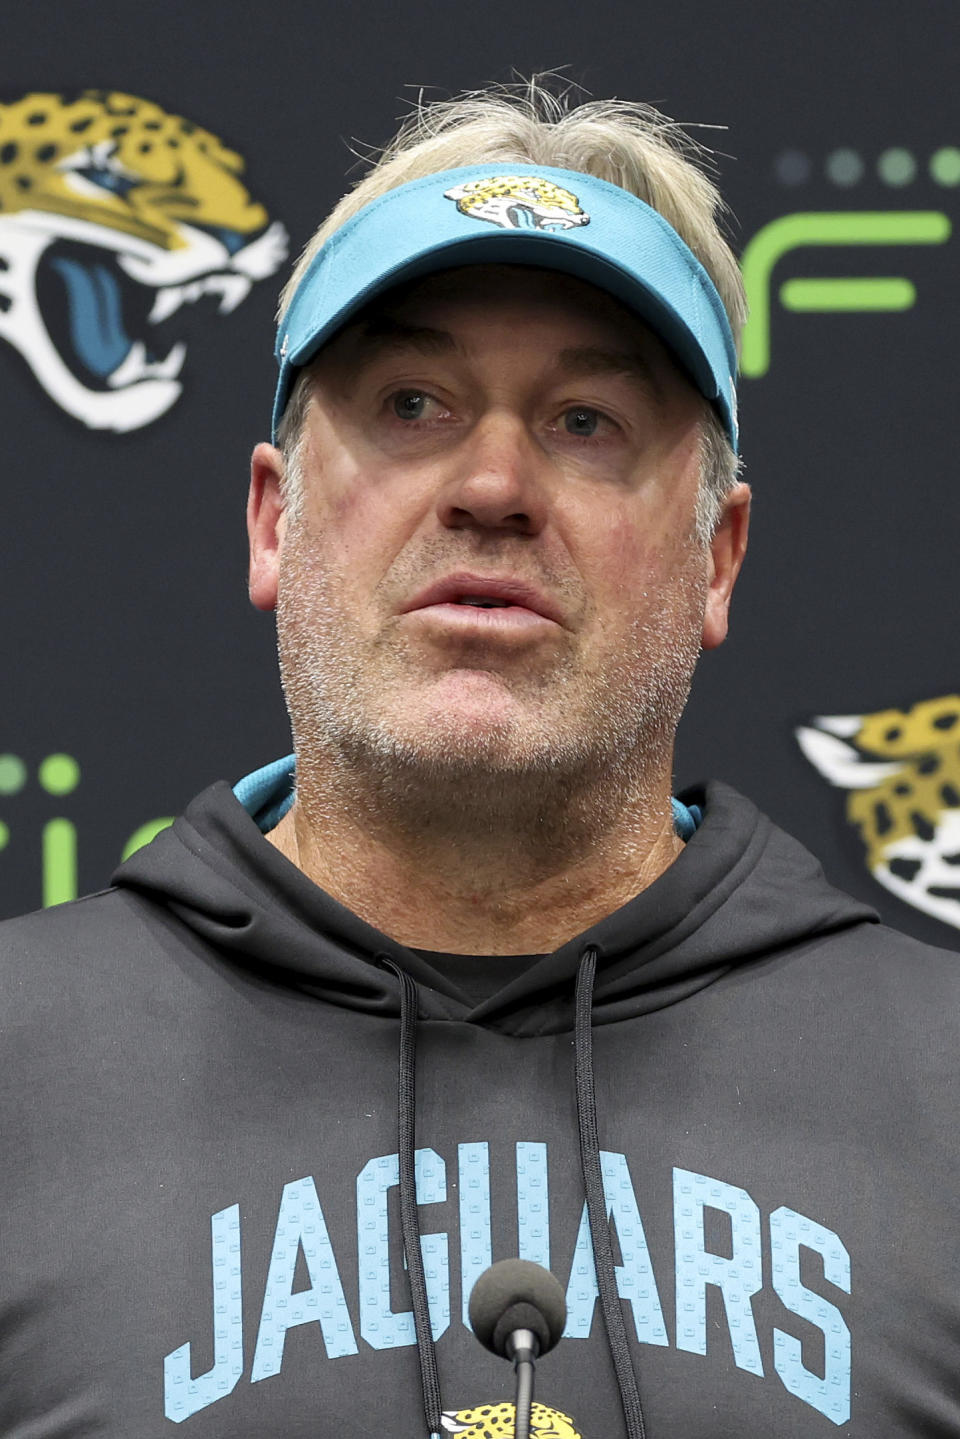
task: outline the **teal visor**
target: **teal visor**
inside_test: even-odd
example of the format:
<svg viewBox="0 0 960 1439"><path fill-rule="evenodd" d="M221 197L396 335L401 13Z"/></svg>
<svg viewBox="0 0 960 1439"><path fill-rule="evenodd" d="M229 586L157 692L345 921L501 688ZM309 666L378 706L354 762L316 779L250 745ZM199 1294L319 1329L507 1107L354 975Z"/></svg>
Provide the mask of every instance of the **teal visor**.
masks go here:
<svg viewBox="0 0 960 1439"><path fill-rule="evenodd" d="M517 164L464 167L435 174L389 191L359 211L325 243L307 269L279 327L276 350L280 370L273 415L274 438L298 371L360 310L391 287L444 270L475 264L521 264L567 273L599 287L636 313L664 343L701 394L716 407L733 447L737 448L735 346L724 306L704 267L660 214L625 190L592 176L566 170Z"/></svg>

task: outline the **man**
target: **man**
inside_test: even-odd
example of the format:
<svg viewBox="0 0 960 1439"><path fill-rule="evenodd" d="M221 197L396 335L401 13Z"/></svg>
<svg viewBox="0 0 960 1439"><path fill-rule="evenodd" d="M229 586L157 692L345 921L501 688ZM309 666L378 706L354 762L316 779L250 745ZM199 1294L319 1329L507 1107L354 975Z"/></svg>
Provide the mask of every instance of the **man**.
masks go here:
<svg viewBox="0 0 960 1439"><path fill-rule="evenodd" d="M274 444L255 449L249 507L252 602L274 609L296 757L202 794L174 826L123 866L103 895L4 926L7 1043L0 1428L7 1434L220 1435L512 1435L512 1370L480 1348L465 1321L472 1285L493 1260L516 1254L555 1270L567 1294L565 1337L541 1365L532 1431L543 1438L960 1434L955 1124L959 986L954 958L882 929L871 911L828 886L812 857L723 784L671 798L673 737L700 649L720 645L747 539L749 493L736 474L735 336L744 314L736 266L716 227L717 195L665 122L638 106L591 104L566 113L534 92L520 99L493 93L426 110L320 229L288 285L280 321Z"/></svg>

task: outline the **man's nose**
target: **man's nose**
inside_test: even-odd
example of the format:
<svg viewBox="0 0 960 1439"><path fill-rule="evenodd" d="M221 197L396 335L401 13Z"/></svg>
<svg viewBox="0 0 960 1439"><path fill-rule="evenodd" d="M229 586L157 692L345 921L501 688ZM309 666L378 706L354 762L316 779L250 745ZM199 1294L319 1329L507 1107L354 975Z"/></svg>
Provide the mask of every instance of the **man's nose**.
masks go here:
<svg viewBox="0 0 960 1439"><path fill-rule="evenodd" d="M547 496L544 472L548 459L520 416L512 413L497 412L486 415L476 423L454 457L453 471L441 494L438 509L441 522L451 528L473 527L522 534L536 534L542 529L547 517Z"/></svg>

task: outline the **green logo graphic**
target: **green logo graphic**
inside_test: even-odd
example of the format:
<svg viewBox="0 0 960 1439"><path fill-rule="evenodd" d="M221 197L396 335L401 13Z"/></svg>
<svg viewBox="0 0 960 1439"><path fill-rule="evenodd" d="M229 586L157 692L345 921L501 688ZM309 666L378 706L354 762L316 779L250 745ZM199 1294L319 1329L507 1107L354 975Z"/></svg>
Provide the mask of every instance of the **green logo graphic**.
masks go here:
<svg viewBox="0 0 960 1439"><path fill-rule="evenodd" d="M42 902L45 908L78 898L77 830L73 821L56 815L42 825L40 843ZM39 765L36 777L42 789L50 796L62 798L74 793L81 781L81 769L75 758L62 752L48 755ZM25 788L30 779L28 767L20 757L12 754L0 754L0 796L14 796ZM162 817L140 824L121 849L121 859L125 860L173 822L171 817ZM11 843L9 826L0 820L0 853Z"/></svg>
<svg viewBox="0 0 960 1439"><path fill-rule="evenodd" d="M844 212L803 212L782 216L763 227L746 246L741 264L751 314L744 331L741 367L744 377L759 378L770 368L772 274L779 261L794 250L812 246L909 245L945 243L951 233L951 221L940 211ZM779 289L780 304L794 312L825 312L903 311L912 307L917 294L911 281L900 277L878 278L826 278L786 280Z"/></svg>

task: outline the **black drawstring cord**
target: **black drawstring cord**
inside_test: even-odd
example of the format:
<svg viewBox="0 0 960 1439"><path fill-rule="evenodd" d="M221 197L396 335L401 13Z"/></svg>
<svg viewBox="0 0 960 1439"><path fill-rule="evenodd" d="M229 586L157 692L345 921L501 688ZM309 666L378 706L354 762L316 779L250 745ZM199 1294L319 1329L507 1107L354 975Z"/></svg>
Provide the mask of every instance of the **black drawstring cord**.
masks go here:
<svg viewBox="0 0 960 1439"><path fill-rule="evenodd" d="M592 1006L597 954L593 947L584 949L577 974L575 1004L575 1066L580 1154L601 1310L621 1398L628 1439L645 1439L645 1430L636 1376L629 1350L615 1273L600 1158L592 1054ZM411 976L388 955L379 955L380 962L396 976L400 987L400 1042L398 1096L398 1161L402 1240L407 1264L425 1417L429 1435L441 1434L442 1408L436 1352L432 1334L420 1238L416 1193L415 1144L417 987Z"/></svg>
<svg viewBox="0 0 960 1439"><path fill-rule="evenodd" d="M428 1432L432 1436L441 1433L442 1409L437 1360L431 1325L421 1247L416 1193L415 1146L415 1116L416 1096L415 1073L418 994L415 980L388 955L379 955L380 963L396 975L400 988L400 1033L398 1107L399 1190L402 1240L406 1258L420 1371L423 1403Z"/></svg>
<svg viewBox="0 0 960 1439"><path fill-rule="evenodd" d="M582 954L577 976L575 1002L575 1071L581 1162L601 1309L617 1380L629 1439L644 1439L645 1431L637 1381L629 1350L624 1320L616 1280L599 1149L592 1053L592 1009L597 950L587 946Z"/></svg>

